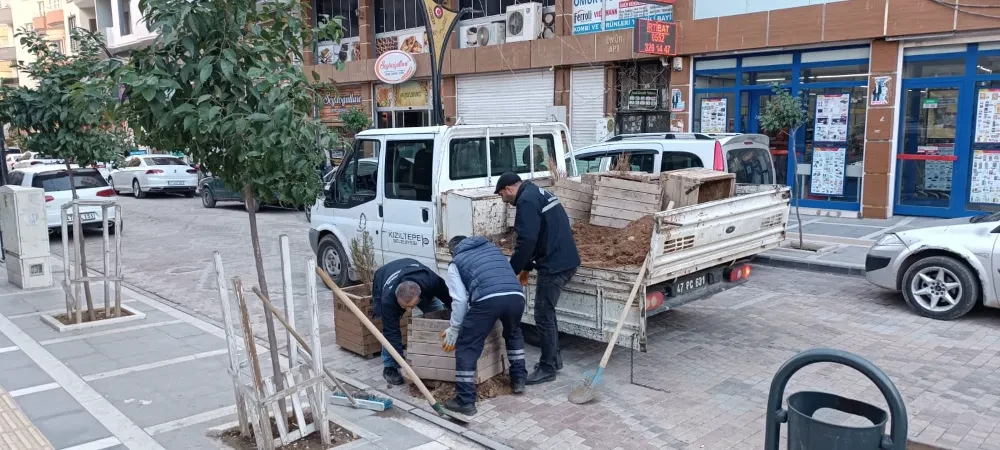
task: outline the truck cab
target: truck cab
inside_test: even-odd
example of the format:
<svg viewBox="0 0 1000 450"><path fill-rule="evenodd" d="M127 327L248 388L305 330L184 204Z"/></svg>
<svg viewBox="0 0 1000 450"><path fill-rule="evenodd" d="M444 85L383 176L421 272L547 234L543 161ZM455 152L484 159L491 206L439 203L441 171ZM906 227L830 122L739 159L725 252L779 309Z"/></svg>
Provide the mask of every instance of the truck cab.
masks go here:
<svg viewBox="0 0 1000 450"><path fill-rule="evenodd" d="M320 266L340 285L357 279L351 268L351 242L367 231L372 240L376 265L402 258L413 258L432 268L436 267L435 250L442 235L440 214L444 194L448 191L492 187L503 172L516 172L526 179L550 177L552 166L566 174L566 159L570 152L568 128L562 123L539 123L535 124L469 125L367 130L358 134L328 186L323 199L314 206L311 213L309 239Z"/></svg>

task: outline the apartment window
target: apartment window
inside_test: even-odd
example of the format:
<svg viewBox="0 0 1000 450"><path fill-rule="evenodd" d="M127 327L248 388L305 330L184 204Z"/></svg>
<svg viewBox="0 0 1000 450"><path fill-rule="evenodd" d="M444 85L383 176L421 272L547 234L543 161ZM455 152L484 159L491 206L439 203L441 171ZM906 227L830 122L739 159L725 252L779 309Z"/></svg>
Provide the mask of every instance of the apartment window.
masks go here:
<svg viewBox="0 0 1000 450"><path fill-rule="evenodd" d="M44 16L46 12L45 2L44 1L40 1L38 2L37 3L39 16Z"/></svg>
<svg viewBox="0 0 1000 450"><path fill-rule="evenodd" d="M61 4L61 0L48 0L48 6L47 10L50 11L54 11L58 10L62 8Z"/></svg>
<svg viewBox="0 0 1000 450"><path fill-rule="evenodd" d="M460 8L472 8L477 11L471 14L471 18L478 18L505 14L508 6L522 3L526 3L530 0L459 0ZM555 7L555 0L542 0L543 7ZM466 19L470 17L466 15Z"/></svg>
<svg viewBox="0 0 1000 450"><path fill-rule="evenodd" d="M343 17L341 24L344 30L344 38L359 37L359 19L357 13L359 5L357 0L315 0L315 7L317 22L322 21L324 16L333 19L337 17Z"/></svg>
<svg viewBox="0 0 1000 450"><path fill-rule="evenodd" d="M424 7L422 3L415 2L411 0L375 0L374 4L375 16L375 29L376 33L390 32L400 30L410 29L424 26L424 18L421 9Z"/></svg>
<svg viewBox="0 0 1000 450"><path fill-rule="evenodd" d="M70 43L71 51L75 53L79 51L80 44L78 39L72 37L74 31L77 27L76 16L69 16L67 20L68 28L70 35Z"/></svg>
<svg viewBox="0 0 1000 450"><path fill-rule="evenodd" d="M0 47L8 47L12 46L11 41L10 30L9 26L4 24L0 24Z"/></svg>
<svg viewBox="0 0 1000 450"><path fill-rule="evenodd" d="M119 20L120 35L125 36L132 33L131 25L132 25L131 13L128 1L118 0Z"/></svg>
<svg viewBox="0 0 1000 450"><path fill-rule="evenodd" d="M14 78L14 73L11 61L0 61L0 78L8 79L9 78Z"/></svg>

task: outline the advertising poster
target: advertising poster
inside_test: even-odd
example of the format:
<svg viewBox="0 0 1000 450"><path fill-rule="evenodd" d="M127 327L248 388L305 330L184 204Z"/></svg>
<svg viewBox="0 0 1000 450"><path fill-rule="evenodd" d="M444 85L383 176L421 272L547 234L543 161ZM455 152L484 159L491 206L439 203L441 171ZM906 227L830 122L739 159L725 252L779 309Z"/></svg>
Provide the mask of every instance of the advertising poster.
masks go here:
<svg viewBox="0 0 1000 450"><path fill-rule="evenodd" d="M977 203L1000 204L1000 151L982 150L975 150L972 163L972 173L969 200L970 203Z"/></svg>
<svg viewBox="0 0 1000 450"><path fill-rule="evenodd" d="M645 19L669 22L673 21L673 5L654 5L632 0L573 0L573 31L575 35L634 28L637 19Z"/></svg>
<svg viewBox="0 0 1000 450"><path fill-rule="evenodd" d="M977 106L975 143L1000 143L1000 89L980 89L978 93L978 102Z"/></svg>
<svg viewBox="0 0 1000 450"><path fill-rule="evenodd" d="M951 161L942 161L928 160L924 162L924 188L928 190L933 190L950 191L952 186L952 176L954 163ZM940 155L949 156L954 155L954 144L940 144L936 145L917 146L917 154L924 155Z"/></svg>
<svg viewBox="0 0 1000 450"><path fill-rule="evenodd" d="M871 106L883 106L889 104L889 93L891 76L878 76L874 78L874 86L871 97Z"/></svg>
<svg viewBox="0 0 1000 450"><path fill-rule="evenodd" d="M814 148L811 168L810 193L814 195L835 196L844 196L847 149L843 148Z"/></svg>
<svg viewBox="0 0 1000 450"><path fill-rule="evenodd" d="M707 98L701 100L701 132L706 133L725 133L727 129L728 98Z"/></svg>
<svg viewBox="0 0 1000 450"><path fill-rule="evenodd" d="M682 93L680 89L671 89L671 112L684 112L686 108L686 103L682 99Z"/></svg>
<svg viewBox="0 0 1000 450"><path fill-rule="evenodd" d="M814 123L814 142L847 142L848 132L848 121L850 105L850 94L834 94L830 95L821 95L816 97L816 109Z"/></svg>

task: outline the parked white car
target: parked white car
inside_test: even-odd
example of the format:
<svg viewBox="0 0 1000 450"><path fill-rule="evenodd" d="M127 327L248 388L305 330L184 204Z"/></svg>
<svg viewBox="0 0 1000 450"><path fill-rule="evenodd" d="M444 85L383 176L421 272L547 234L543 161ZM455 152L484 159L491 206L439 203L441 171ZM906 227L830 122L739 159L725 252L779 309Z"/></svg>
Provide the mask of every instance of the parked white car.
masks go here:
<svg viewBox="0 0 1000 450"><path fill-rule="evenodd" d="M61 230L61 207L72 200L72 194L68 172L65 166L53 165L35 165L37 166L16 169L8 175L8 184L29 187L42 188L45 192L47 223L50 233ZM79 168L73 164L72 169L78 197L82 200L110 200L115 197L115 193L96 169L90 168ZM102 211L99 206L80 207L81 222L85 228L102 228ZM114 211L112 208L109 212L109 221L114 220ZM111 233L115 231L112 222Z"/></svg>
<svg viewBox="0 0 1000 450"><path fill-rule="evenodd" d="M5 157L5 162L7 166L8 171L12 170L15 163L22 157L22 153L10 153L8 152Z"/></svg>
<svg viewBox="0 0 1000 450"><path fill-rule="evenodd" d="M22 154L21 156L13 166L12 169L16 169L30 167L38 165L42 165L65 164L64 160L53 157L49 155L45 155L37 152L30 152L30 151Z"/></svg>
<svg viewBox="0 0 1000 450"><path fill-rule="evenodd" d="M136 155L127 158L123 167L111 171L108 181L116 193L129 192L133 194L135 198L144 198L149 193L180 193L190 198L194 196L198 186L198 171L179 158L167 155Z"/></svg>

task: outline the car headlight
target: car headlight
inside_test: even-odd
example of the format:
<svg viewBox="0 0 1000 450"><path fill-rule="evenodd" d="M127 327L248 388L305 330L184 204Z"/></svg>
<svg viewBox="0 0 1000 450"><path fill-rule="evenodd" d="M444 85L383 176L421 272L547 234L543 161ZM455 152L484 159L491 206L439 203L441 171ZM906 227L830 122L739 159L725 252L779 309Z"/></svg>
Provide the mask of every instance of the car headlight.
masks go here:
<svg viewBox="0 0 1000 450"><path fill-rule="evenodd" d="M904 242L895 234L886 234L877 240L874 245L875 247L894 246L905 246Z"/></svg>

